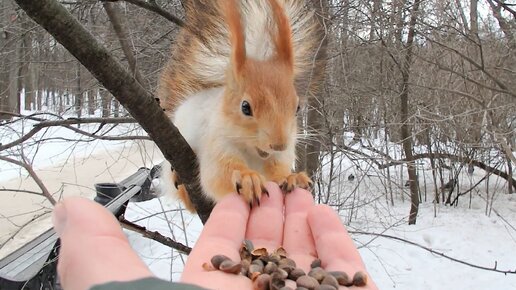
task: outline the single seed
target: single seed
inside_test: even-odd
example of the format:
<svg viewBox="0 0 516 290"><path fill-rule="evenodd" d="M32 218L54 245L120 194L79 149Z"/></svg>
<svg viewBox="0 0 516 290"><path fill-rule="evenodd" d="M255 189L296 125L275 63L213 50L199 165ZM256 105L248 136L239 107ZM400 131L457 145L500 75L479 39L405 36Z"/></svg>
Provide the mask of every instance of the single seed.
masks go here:
<svg viewBox="0 0 516 290"><path fill-rule="evenodd" d="M254 273L262 273L263 271L263 267L264 269L263 265L260 265L252 263L249 267L248 274L250 275Z"/></svg>
<svg viewBox="0 0 516 290"><path fill-rule="evenodd" d="M211 264L206 262L202 264L202 268L207 271L213 271L218 270Z"/></svg>
<svg viewBox="0 0 516 290"><path fill-rule="evenodd" d="M264 268L263 272L267 274L271 274L277 270L278 269L278 265L272 262L268 262L266 266Z"/></svg>
<svg viewBox="0 0 516 290"><path fill-rule="evenodd" d="M276 254L280 256L281 258L285 258L287 257L287 253L285 249L282 247L280 247L274 251L274 254Z"/></svg>
<svg viewBox="0 0 516 290"><path fill-rule="evenodd" d="M262 261L265 266L269 261L269 259L268 255L264 256L260 256L256 259Z"/></svg>
<svg viewBox="0 0 516 290"><path fill-rule="evenodd" d="M279 268L280 269L282 269L284 271L288 274L294 270L295 268L294 266L288 265L281 265L280 263Z"/></svg>
<svg viewBox="0 0 516 290"><path fill-rule="evenodd" d="M258 259L254 260L250 263L252 264L260 266L262 268L263 268L265 264L264 263L262 260Z"/></svg>
<svg viewBox="0 0 516 290"><path fill-rule="evenodd" d="M236 274L240 273L242 268L242 264L240 263L236 263L230 260L224 260L220 265L219 269L224 272L229 273Z"/></svg>
<svg viewBox="0 0 516 290"><path fill-rule="evenodd" d="M268 261L275 263L279 263L279 262L281 258L279 255L275 254L272 254L268 256Z"/></svg>
<svg viewBox="0 0 516 290"><path fill-rule="evenodd" d="M284 265L282 264L289 265L296 267L296 262L292 259L285 257L284 257L279 261L279 265Z"/></svg>
<svg viewBox="0 0 516 290"><path fill-rule="evenodd" d="M260 272L252 272L254 273L249 273L248 279L249 278L253 281L259 276L263 274Z"/></svg>
<svg viewBox="0 0 516 290"><path fill-rule="evenodd" d="M248 244L245 242L249 240L244 240L244 241L241 246L239 250L239 253L241 260L245 260L252 261L252 258L251 251Z"/></svg>
<svg viewBox="0 0 516 290"><path fill-rule="evenodd" d="M322 284L320 285L329 285L335 288L338 288L339 286L339 284L336 278L330 274L327 273L324 278L320 283Z"/></svg>
<svg viewBox="0 0 516 290"><path fill-rule="evenodd" d="M312 268L307 275L314 278L320 283L324 278L327 274L325 270L320 267L314 267L316 268Z"/></svg>
<svg viewBox="0 0 516 290"><path fill-rule="evenodd" d="M253 290L268 290L271 279L270 275L266 274L262 274L257 276L256 276L254 280L253 281Z"/></svg>
<svg viewBox="0 0 516 290"><path fill-rule="evenodd" d="M228 257L224 255L216 255L212 257L211 261L212 265L217 269L221 269L220 268L221 263L227 260L231 261L232 260Z"/></svg>
<svg viewBox="0 0 516 290"><path fill-rule="evenodd" d="M361 271L357 271L359 272L356 272L353 278L353 285L356 286L361 287L366 285L367 283L367 274Z"/></svg>
<svg viewBox="0 0 516 290"><path fill-rule="evenodd" d="M320 285L315 288L315 290L336 290L339 289L330 285L326 285L326 284L324 285Z"/></svg>
<svg viewBox="0 0 516 290"><path fill-rule="evenodd" d="M311 265L311 268L321 267L322 263L320 259L316 259L311 263L310 267Z"/></svg>
<svg viewBox="0 0 516 290"><path fill-rule="evenodd" d="M295 281L300 277L306 275L304 271L300 268L296 268L290 272L288 278L289 278Z"/></svg>
<svg viewBox="0 0 516 290"><path fill-rule="evenodd" d="M288 286L285 286L279 289L280 290L294 290L292 288Z"/></svg>
<svg viewBox="0 0 516 290"><path fill-rule="evenodd" d="M267 256L268 254L267 249L265 248L256 248L258 249L254 249L251 253L253 257L260 257Z"/></svg>
<svg viewBox="0 0 516 290"><path fill-rule="evenodd" d="M243 242L242 247L243 247L250 252L252 252L254 250L254 246L251 240L245 239Z"/></svg>
<svg viewBox="0 0 516 290"><path fill-rule="evenodd" d="M242 268L240 274L244 276L247 276L249 272L250 265L250 261L248 260L242 260L240 263L242 264Z"/></svg>
<svg viewBox="0 0 516 290"><path fill-rule="evenodd" d="M273 274L272 272L269 288L270 286L270 290L278 290L284 287L285 287L285 281L281 274L278 272L274 272Z"/></svg>
<svg viewBox="0 0 516 290"><path fill-rule="evenodd" d="M296 281L296 283L298 287L304 287L310 290L314 290L316 286L320 285L319 284L317 280L314 278L309 276L305 276L307 275L299 277Z"/></svg>
<svg viewBox="0 0 516 290"><path fill-rule="evenodd" d="M288 275L288 273L284 270L280 268L279 267L276 271L276 273L279 273L280 274L282 279L284 280L287 279Z"/></svg>
<svg viewBox="0 0 516 290"><path fill-rule="evenodd" d="M333 272L329 272L329 274L336 278L340 286L352 286L353 284L352 280L351 280L347 274L347 273L340 271L331 271Z"/></svg>

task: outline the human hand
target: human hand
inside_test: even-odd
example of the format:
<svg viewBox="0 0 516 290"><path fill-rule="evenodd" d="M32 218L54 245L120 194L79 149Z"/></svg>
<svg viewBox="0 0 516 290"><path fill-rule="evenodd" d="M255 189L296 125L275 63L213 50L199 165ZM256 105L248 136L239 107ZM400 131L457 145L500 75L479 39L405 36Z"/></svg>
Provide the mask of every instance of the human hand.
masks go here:
<svg viewBox="0 0 516 290"><path fill-rule="evenodd" d="M315 206L311 196L307 191L298 189L284 197L277 185L268 182L267 187L271 198L262 197L261 206L250 209L240 196L234 194L230 195L217 204L189 258L182 276L182 281L214 289L252 289L250 280L246 277L219 272L209 272L202 269L202 263L209 261L214 254L223 254L235 260L239 260L238 250L244 238L252 240L256 247L265 247L270 250L275 249L282 245L301 268L307 270L311 262L317 257L321 259L326 270L341 270L351 274L365 269L359 254L334 211L325 206ZM113 281L129 281L154 276L131 248L117 221L112 214L96 203L82 198L67 198L54 209L54 220L55 228L61 238L61 245L58 271L64 290L86 290L93 286ZM378 289L370 279L368 285L359 289Z"/></svg>
<svg viewBox="0 0 516 290"><path fill-rule="evenodd" d="M262 197L260 206L250 209L243 199L236 194L232 194L225 198L217 204L210 217L186 264L181 281L212 289L252 289L251 280L243 276L224 273L220 271L207 271L203 269L202 264L209 261L215 255L226 255L234 261L240 261L239 250L244 239L251 240L256 248L264 247L270 252L281 246L287 251L289 257L295 261L298 266L306 272L310 269L311 262L317 258L321 259L323 268L328 271L344 271L351 277L358 271L366 272L365 267L355 246L337 215L330 207L323 205L315 205L311 195L307 190L297 189L290 194L284 195L276 184L269 182L266 186L271 197ZM372 290L378 288L370 278L366 287L354 287L348 288L341 286L340 289L356 289Z"/></svg>
<svg viewBox="0 0 516 290"><path fill-rule="evenodd" d="M99 204L83 198L75 197L68 197L54 208L53 217L54 228L60 237L61 243L57 268L61 284L65 290L85 290L97 285L113 281L129 281L154 276L133 250L114 215Z"/></svg>

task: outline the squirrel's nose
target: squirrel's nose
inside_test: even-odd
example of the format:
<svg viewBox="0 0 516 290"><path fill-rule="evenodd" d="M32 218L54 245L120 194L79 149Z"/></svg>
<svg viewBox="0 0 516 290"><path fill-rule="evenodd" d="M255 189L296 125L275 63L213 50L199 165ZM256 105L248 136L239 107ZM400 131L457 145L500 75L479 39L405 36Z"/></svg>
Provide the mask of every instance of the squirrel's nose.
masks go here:
<svg viewBox="0 0 516 290"><path fill-rule="evenodd" d="M286 144L270 144L270 148L274 150L275 151L282 151L286 150Z"/></svg>

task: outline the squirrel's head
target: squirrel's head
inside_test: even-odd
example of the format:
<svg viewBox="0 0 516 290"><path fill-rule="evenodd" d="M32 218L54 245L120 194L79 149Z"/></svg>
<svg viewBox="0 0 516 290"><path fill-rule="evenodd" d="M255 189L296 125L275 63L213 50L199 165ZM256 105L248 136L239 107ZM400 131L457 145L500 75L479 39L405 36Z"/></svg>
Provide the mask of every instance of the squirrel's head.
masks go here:
<svg viewBox="0 0 516 290"><path fill-rule="evenodd" d="M294 60L292 42L292 34L289 22L281 6L274 0L268 0L273 14L277 29L270 31L275 47L275 54L271 59L262 61L248 58L246 54L245 42L238 4L234 1L226 1L227 22L230 34L230 40L232 49L230 66L227 73L227 85L224 100L224 114L238 125L239 132L235 132L248 147L255 146L260 157L265 158L275 151L284 151L293 147L297 130L296 115L299 108L299 101L294 84Z"/></svg>

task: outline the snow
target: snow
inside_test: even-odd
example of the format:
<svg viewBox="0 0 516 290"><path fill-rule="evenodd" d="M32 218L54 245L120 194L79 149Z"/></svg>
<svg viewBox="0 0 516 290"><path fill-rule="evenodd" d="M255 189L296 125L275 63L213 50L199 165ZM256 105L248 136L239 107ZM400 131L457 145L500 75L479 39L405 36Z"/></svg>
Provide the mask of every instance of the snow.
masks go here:
<svg viewBox="0 0 516 290"><path fill-rule="evenodd" d="M390 197L386 198L385 170L379 170L364 160L352 161L348 155L333 156L334 165L342 171L330 187L335 194L328 201L337 210L350 231L368 232L368 235L356 233L352 234L371 276L381 289L413 289L434 290L474 289L483 290L498 289L507 290L516 289L516 274L505 275L464 265L431 253L419 247L375 234L388 235L404 239L456 259L479 266L516 271L516 194L508 195L505 181L492 176L489 182L489 204L486 200L486 182L482 182L472 193L462 196L457 207L432 203L433 187L429 166L425 161L418 164L420 183L426 178L428 197L420 204L417 225L407 225L410 204L400 171L400 167L391 167L390 172L393 181L394 205L390 204ZM105 170L96 171L97 179L103 177L107 181L127 175L140 166L151 166L161 161L159 154L142 147L141 157L129 159L135 152L123 148L133 146L136 142L109 141L75 142L56 140L41 146L38 151L24 152L31 158L38 172L50 167L58 167L62 172L80 170L76 164L93 159L99 168L118 162L126 162L128 166L115 177ZM130 203L126 213L126 218L192 247L203 227L197 217L182 209L180 205L167 196L158 199L137 203ZM131 244L158 277L170 280L178 280L187 257L170 248L131 232L126 232ZM16 178L22 187L26 179L19 169L0 162L0 180L4 185L8 179ZM54 128L45 132L41 131L34 140L44 137L78 138L76 134L64 128ZM481 179L485 173L477 169L473 175L461 174L459 180L462 192ZM5 132L0 134L0 142L16 139L15 135ZM133 127L127 125L114 128L114 134L122 134ZM24 125L25 131L29 130L33 123L27 120ZM356 176L354 181L346 180L350 172ZM398 157L400 148L392 145L392 149ZM83 129L95 130L95 126L83 125ZM21 130L21 125L15 123L13 130ZM325 174L331 172L326 165ZM361 149L356 143L353 149ZM6 222L0 218L0 225ZM72 158L77 163L69 163ZM49 184L53 180L44 180ZM327 157L324 162L330 161Z"/></svg>
<svg viewBox="0 0 516 290"><path fill-rule="evenodd" d="M348 230L364 231L399 237L465 262L493 269L496 263L499 270L516 270L516 197L501 193L492 206L508 223L492 212L491 216L485 215L485 202L480 196L473 196L472 208L438 205L436 218L434 215L434 204L427 202L420 205L417 224L409 226L407 223L408 201L395 200L395 206L381 206L386 200L377 200L381 204L370 203L348 226ZM516 289L516 275L507 275L473 268L441 257L415 246L387 238L357 234L353 235L368 270L380 289L426 289L430 290L475 289L481 290L496 289ZM184 262L176 252L156 242L145 239L134 233L127 233L132 244L156 275L164 279L178 280ZM142 225L184 242L184 232L188 233L188 245L192 246L202 227L198 218L182 211L173 211L166 214L171 223L172 231L168 226L163 214L145 220ZM156 200L130 205L128 219L138 218L161 210L162 205L165 210L176 210L178 205L167 199L165 202ZM342 210L343 221L347 220L346 212ZM182 219L184 220L186 231L183 230Z"/></svg>

